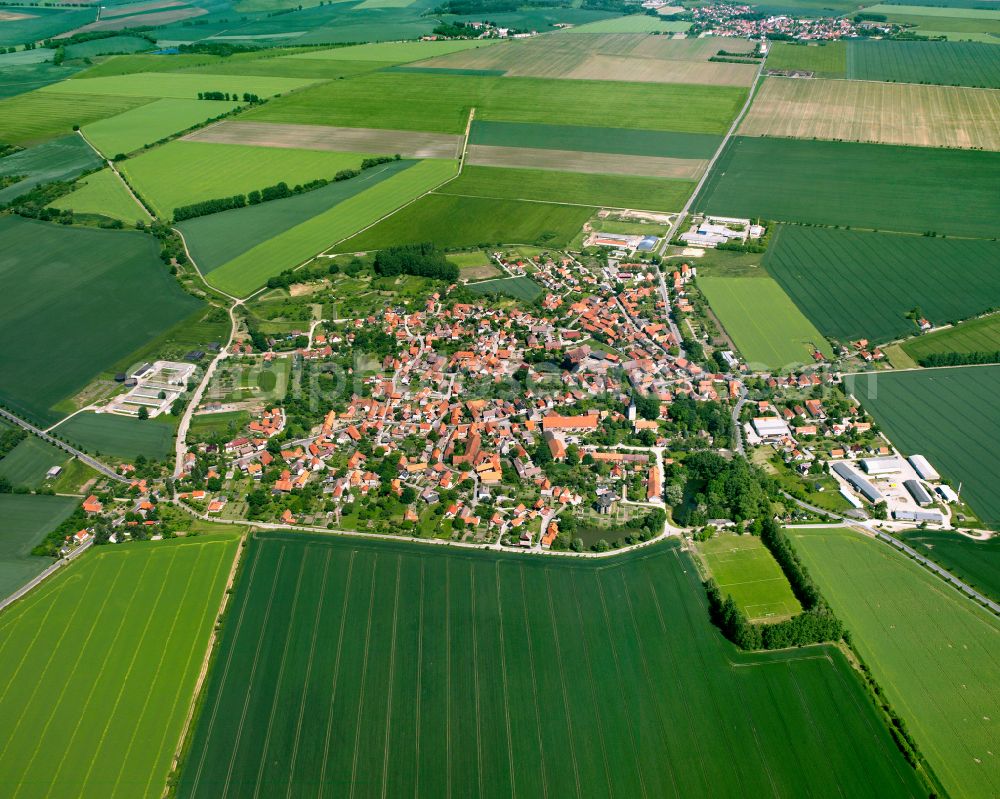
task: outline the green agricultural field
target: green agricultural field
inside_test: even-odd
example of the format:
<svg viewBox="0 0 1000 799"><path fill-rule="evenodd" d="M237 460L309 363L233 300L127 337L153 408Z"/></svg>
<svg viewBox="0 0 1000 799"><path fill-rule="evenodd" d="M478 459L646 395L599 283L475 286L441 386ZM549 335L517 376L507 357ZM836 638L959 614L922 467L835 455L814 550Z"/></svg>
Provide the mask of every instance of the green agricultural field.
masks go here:
<svg viewBox="0 0 1000 799"><path fill-rule="evenodd" d="M602 81L438 75L386 72L361 75L349 80L331 82L269 102L247 113L243 118L265 121L464 133L471 106L476 108L476 119L539 123L578 118L593 108L615 108L615 125L632 128L715 134L724 133L747 95L744 88Z"/></svg>
<svg viewBox="0 0 1000 799"><path fill-rule="evenodd" d="M544 203L431 194L365 231L339 244L336 250L343 252L372 250L396 244L430 241L443 248L458 248L503 243L538 244L557 248L565 245L575 236L593 212L592 207L568 206Z"/></svg>
<svg viewBox="0 0 1000 799"><path fill-rule="evenodd" d="M693 24L689 21L663 19L644 15L630 15L590 23L569 29L568 33L591 34L603 34L612 33L623 34L646 33L673 33L686 32Z"/></svg>
<svg viewBox="0 0 1000 799"><path fill-rule="evenodd" d="M220 435L235 438L251 420L250 414L245 411L233 411L217 413L196 415L192 417L188 433L188 441L203 441L215 435Z"/></svg>
<svg viewBox="0 0 1000 799"><path fill-rule="evenodd" d="M322 213L332 209L336 205L414 165L414 161L403 160L396 162L382 164L365 171L358 178L329 184L324 187L292 197L188 220L178 226L184 236L192 257L202 272L207 274L256 246L263 244Z"/></svg>
<svg viewBox="0 0 1000 799"><path fill-rule="evenodd" d="M53 434L62 438L88 453L123 460L133 460L140 454L148 460L166 460L173 454L177 420L169 415L146 420L110 414L84 412L71 417L53 430Z"/></svg>
<svg viewBox="0 0 1000 799"><path fill-rule="evenodd" d="M447 255L448 260L454 263L461 269L473 269L487 267L491 267L493 263L489 255L481 250L476 250L469 252L451 253Z"/></svg>
<svg viewBox="0 0 1000 799"><path fill-rule="evenodd" d="M76 94L125 97L166 98L196 100L199 92L217 91L234 93L240 95L247 92L263 97L285 94L309 85L314 82L308 79L242 75L219 75L191 73L137 73L124 75L90 78L78 78L45 87L38 92L52 94Z"/></svg>
<svg viewBox="0 0 1000 799"><path fill-rule="evenodd" d="M136 36L121 35L114 37L83 42L69 45L65 49L66 59L86 59L102 55L108 55L137 53L154 49L154 44L147 39Z"/></svg>
<svg viewBox="0 0 1000 799"><path fill-rule="evenodd" d="M822 44L803 44L779 41L771 43L765 66L770 70L806 70L815 72L818 77L839 78L845 77L847 72L847 44L839 41Z"/></svg>
<svg viewBox="0 0 1000 799"><path fill-rule="evenodd" d="M953 796L996 796L1000 791L1000 766L992 755L1000 744L1000 737L992 721L1000 711L996 687L1000 672L995 653L1000 643L1000 621L922 567L888 545L845 529L788 530L795 546L829 603L848 629L857 648L945 789Z"/></svg>
<svg viewBox="0 0 1000 799"><path fill-rule="evenodd" d="M24 585L54 562L48 558L32 556L31 551L49 533L71 515L77 505L78 499L69 497L23 494L0 494L0 598L5 598ZM9 641L0 628L0 640L4 640L6 649Z"/></svg>
<svg viewBox="0 0 1000 799"><path fill-rule="evenodd" d="M800 364L813 362L812 352L817 349L832 358L832 350L822 335L794 304L778 283L764 276L756 277L702 277L698 279L698 285L726 330L749 363L769 369L788 369Z"/></svg>
<svg viewBox="0 0 1000 799"><path fill-rule="evenodd" d="M682 207L696 184L690 181L601 174L478 166L466 166L460 177L446 186L440 193L469 196L568 203L598 207L639 208L650 210L676 210Z"/></svg>
<svg viewBox="0 0 1000 799"><path fill-rule="evenodd" d="M127 154L230 111L237 106L233 102L166 99L161 99L119 115L95 122L83 128L84 134L108 159L122 153Z"/></svg>
<svg viewBox="0 0 1000 799"><path fill-rule="evenodd" d="M923 233L928 230L950 235L992 237L996 232L994 220L1000 213L1000 193L995 190L1000 177L1000 153L806 140L733 137L695 202L696 209L719 215Z"/></svg>
<svg viewBox="0 0 1000 799"><path fill-rule="evenodd" d="M437 547L275 533L252 539L178 783L179 798L250 796L263 786L268 795L365 796L713 796L917 797L927 795L895 748L855 675L835 647L755 656L740 655L711 625L693 562L672 543L599 564L452 551ZM692 740L717 742L691 757Z"/></svg>
<svg viewBox="0 0 1000 799"><path fill-rule="evenodd" d="M0 715L5 721L0 736L0 784L19 787L9 795L155 799L163 794L175 747L182 730L239 539L234 534L97 547L0 615L0 685Z"/></svg>
<svg viewBox="0 0 1000 799"><path fill-rule="evenodd" d="M679 133L668 131L604 127L487 121L476 119L471 128L469 143L475 145L533 148L643 156L694 159L711 159L721 142L721 136L698 133Z"/></svg>
<svg viewBox="0 0 1000 799"><path fill-rule="evenodd" d="M879 4L865 9L865 13L872 13L885 16L889 22L916 26L916 34L925 35L929 31L937 35L945 35L952 39L962 39L969 38L969 34L977 34L983 37L1000 35L1000 12L995 5L989 9L981 8L937 7L914 5Z"/></svg>
<svg viewBox="0 0 1000 799"><path fill-rule="evenodd" d="M444 160L424 160L380 182L281 234L248 250L209 274L209 283L224 291L239 296L245 296L264 284L268 278L302 263L379 220L452 177L457 169L455 162Z"/></svg>
<svg viewBox="0 0 1000 799"><path fill-rule="evenodd" d="M42 93L34 91L0 101L0 140L25 146L36 144L53 138L72 134L74 125L83 125L115 115L150 102L151 98Z"/></svg>
<svg viewBox="0 0 1000 799"><path fill-rule="evenodd" d="M1000 87L1000 52L989 44L976 42L853 41L848 45L847 76L851 79L972 86L977 87ZM1000 24L996 30L1000 34Z"/></svg>
<svg viewBox="0 0 1000 799"><path fill-rule="evenodd" d="M52 203L50 207L61 209L69 209L77 213L90 214L98 214L120 220L129 225L134 225L136 221L150 222L150 216L140 204L136 202L123 183L108 167L80 180L75 190Z"/></svg>
<svg viewBox="0 0 1000 799"><path fill-rule="evenodd" d="M0 190L0 205L8 203L25 194L38 185L58 180L71 180L86 171L95 169L102 164L101 160L79 136L70 135L9 155L0 160L0 176L15 176L24 177L20 181Z"/></svg>
<svg viewBox="0 0 1000 799"><path fill-rule="evenodd" d="M980 317L960 324L955 327L919 337L905 343L903 348L907 355L917 361L932 354L947 353L1000 352L1000 314L995 313L988 316Z"/></svg>
<svg viewBox="0 0 1000 799"><path fill-rule="evenodd" d="M0 53L0 99L8 98L32 91L57 81L65 79L80 70L78 66L55 65L50 61L50 51L39 49L23 50L12 53Z"/></svg>
<svg viewBox="0 0 1000 799"><path fill-rule="evenodd" d="M961 481L963 499L969 503L983 521L992 524L1000 523L1000 497L996 490L1000 475L1000 455L994 443L1000 439L1000 366L970 366L960 368L926 369L904 372L850 375L845 377L845 388L871 413L890 440L905 454L921 453L928 457L942 475L950 479L956 487Z"/></svg>
<svg viewBox="0 0 1000 799"><path fill-rule="evenodd" d="M528 277L508 277L481 281L468 284L467 288L473 293L486 295L499 294L529 303L533 302L544 293L543 288Z"/></svg>
<svg viewBox="0 0 1000 799"><path fill-rule="evenodd" d="M294 55L275 57L276 51L255 51L264 56L252 61L236 61L228 60L186 70L191 73L201 73L217 75L255 75L281 77L306 78L316 81L321 80L335 80L391 67L391 63L372 61L354 61L314 58L310 59L298 58Z"/></svg>
<svg viewBox="0 0 1000 799"><path fill-rule="evenodd" d="M498 40L473 40L413 42L384 42L364 44L352 47L341 47L329 49L311 49L290 57L294 59L309 59L383 62L389 64L397 64L421 60L450 53L494 45Z"/></svg>
<svg viewBox="0 0 1000 799"><path fill-rule="evenodd" d="M995 305L1000 292L1000 244L991 241L936 238L782 225L775 231L763 264L802 310L824 334L845 341L866 338L879 343L915 333L915 324L905 316L916 306L935 324L948 323L980 313Z"/></svg>
<svg viewBox="0 0 1000 799"><path fill-rule="evenodd" d="M135 189L160 217L169 219L177 207L211 199L225 197L260 189L283 181L292 186L320 178L331 179L339 170L360 168L361 160L373 154L277 148L185 141L175 141L122 163L120 168Z"/></svg>
<svg viewBox="0 0 1000 799"><path fill-rule="evenodd" d="M792 592L790 584L772 555L756 536L722 533L709 540L699 544L698 548L722 593L731 596L751 621L777 620L793 616L803 610Z"/></svg>
<svg viewBox="0 0 1000 799"><path fill-rule="evenodd" d="M954 532L925 530L913 530L895 534L910 546L926 557L936 562L968 584L995 600L1000 601L1000 537L995 536L988 540L974 540Z"/></svg>
<svg viewBox="0 0 1000 799"><path fill-rule="evenodd" d="M17 46L47 38L92 22L95 15L92 9L80 9L54 8L38 6L32 6L27 8L11 8L7 10L24 16L22 18L0 22L0 46Z"/></svg>
<svg viewBox="0 0 1000 799"><path fill-rule="evenodd" d="M84 387L97 374L188 316L202 303L182 290L160 260L157 240L143 233L68 227L8 216L0 218L0 279L6 289L0 297L0 372L0 398L12 410L40 422L54 423L61 415L51 409L55 404Z"/></svg>
<svg viewBox="0 0 1000 799"><path fill-rule="evenodd" d="M4 457L0 460L0 477L7 478L12 486L34 489L41 485L50 469L55 466L62 466L69 458L66 452L30 434Z"/></svg>

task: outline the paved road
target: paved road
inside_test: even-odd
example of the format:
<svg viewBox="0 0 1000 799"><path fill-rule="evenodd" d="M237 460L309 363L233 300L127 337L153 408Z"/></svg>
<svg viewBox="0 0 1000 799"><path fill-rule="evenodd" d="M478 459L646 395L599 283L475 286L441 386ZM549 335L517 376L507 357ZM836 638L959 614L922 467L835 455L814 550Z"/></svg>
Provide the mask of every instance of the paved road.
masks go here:
<svg viewBox="0 0 1000 799"><path fill-rule="evenodd" d="M823 510L795 498L783 491L783 494L801 507L812 511L821 513L838 520L844 524L862 528L877 539L890 545L909 556L953 586L963 594L986 606L995 613L1000 614L1000 604L983 595L936 563L922 555L908 545L889 535L877 529L869 522L863 522L828 511Z"/></svg>
<svg viewBox="0 0 1000 799"><path fill-rule="evenodd" d="M75 448L69 444L56 438L4 409L0 409L0 417L5 419L17 425L46 442L63 450L75 456L81 461L106 476L121 482L127 482L128 480L100 461Z"/></svg>
<svg viewBox="0 0 1000 799"><path fill-rule="evenodd" d="M739 417L743 407L747 399L747 391L745 387L741 386L741 390L737 401L733 409L731 417L732 419L734 447L738 453L745 456L745 449L741 427L739 423Z"/></svg>

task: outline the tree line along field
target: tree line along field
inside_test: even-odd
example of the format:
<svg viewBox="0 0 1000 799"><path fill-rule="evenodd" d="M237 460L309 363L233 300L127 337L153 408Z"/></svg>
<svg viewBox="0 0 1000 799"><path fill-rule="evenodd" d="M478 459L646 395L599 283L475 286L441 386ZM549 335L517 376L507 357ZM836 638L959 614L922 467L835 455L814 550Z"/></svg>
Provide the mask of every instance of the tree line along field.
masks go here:
<svg viewBox="0 0 1000 799"><path fill-rule="evenodd" d="M1000 193L995 190L1000 174L1000 153L851 143L737 136L730 140L694 204L696 209L716 215L920 233L931 231L946 235L992 237L996 233L993 220L1000 211Z"/></svg>
<svg viewBox="0 0 1000 799"><path fill-rule="evenodd" d="M890 440L905 454L919 453L927 456L940 473L950 479L956 488L962 482L962 497L986 524L996 524L1000 519L1000 500L995 489L1000 477L1000 458L994 445L1000 435L1000 366L993 365L849 375L845 376L845 387L873 416Z"/></svg>
<svg viewBox="0 0 1000 799"><path fill-rule="evenodd" d="M442 188L440 194L543 201L584 205L655 210L681 209L694 187L694 182L631 176L550 171L546 169L518 169L467 165L459 177Z"/></svg>
<svg viewBox="0 0 1000 799"><path fill-rule="evenodd" d="M10 796L139 797L161 797L237 547L237 535L220 534L158 542L145 542L94 549L0 614L0 716L6 721L0 734L0 784L13 787Z"/></svg>
<svg viewBox="0 0 1000 799"><path fill-rule="evenodd" d="M916 26L916 33L920 35L947 35L949 39L973 38L989 41L991 34L1000 34L1000 11L994 6L988 9L984 8L935 7L919 5L877 4L865 9L865 12L884 16L890 22Z"/></svg>
<svg viewBox="0 0 1000 799"><path fill-rule="evenodd" d="M368 251L398 244L430 241L442 248L459 248L499 243L538 244L551 247L565 246L579 231L584 223L593 213L593 207L432 193L358 234L338 244L335 249L339 252Z"/></svg>
<svg viewBox="0 0 1000 799"><path fill-rule="evenodd" d="M316 254L371 226L377 227L378 221L454 176L457 167L455 161L437 160L424 160L365 189L279 235L246 250L207 275L208 282L225 292L238 296L246 296L266 282L268 278L311 259Z"/></svg>
<svg viewBox="0 0 1000 799"><path fill-rule="evenodd" d="M51 531L72 514L79 500L72 497L23 494L0 494L0 599L5 598L24 585L52 563L51 559L31 555L31 550ZM10 641L0 633L6 649Z"/></svg>
<svg viewBox="0 0 1000 799"><path fill-rule="evenodd" d="M337 172L346 169L359 169L364 158L373 157L372 153L349 153L264 147L185 141L174 141L122 163L121 169L140 196L151 205L159 217L169 220L176 208L202 201L246 193L282 182L292 186L321 178L331 180Z"/></svg>
<svg viewBox="0 0 1000 799"><path fill-rule="evenodd" d="M813 362L812 351L819 350L828 358L832 357L832 350L823 336L792 302L778 283L766 276L742 277L717 277L705 276L698 279L698 286L743 355L753 368L784 370Z"/></svg>
<svg viewBox="0 0 1000 799"><path fill-rule="evenodd" d="M616 127L716 134L724 133L747 95L743 88L580 80L568 81L534 78L508 78L383 72L360 75L350 79L323 84L276 99L243 115L245 119L292 123L464 133L472 106L476 108L476 119L539 123L576 118L584 108L615 108L613 122Z"/></svg>
<svg viewBox="0 0 1000 799"><path fill-rule="evenodd" d="M5 378L0 384L0 398L14 412L40 422L53 423L61 416L52 406L85 386L93 377L194 312L203 303L182 290L159 258L157 242L146 234L61 226L8 216L0 219L0 276L6 288L0 300L0 366Z"/></svg>
<svg viewBox="0 0 1000 799"><path fill-rule="evenodd" d="M720 135L700 133L679 133L674 131L534 123L523 123L475 119L470 130L469 145L480 145L573 151L577 152L703 160L711 158L721 143Z"/></svg>
<svg viewBox="0 0 1000 799"><path fill-rule="evenodd" d="M223 798L258 793L325 796L691 796L921 796L915 774L902 760L854 674L836 649L742 656L711 627L693 564L675 545L664 544L596 566L327 537L271 533L252 539L178 783L177 796ZM691 741L716 741L692 758Z"/></svg>
<svg viewBox="0 0 1000 799"><path fill-rule="evenodd" d="M764 83L739 129L740 135L824 139L921 146L1000 150L1000 91L968 88L837 80L808 80L770 77Z"/></svg>
<svg viewBox="0 0 1000 799"><path fill-rule="evenodd" d="M945 789L953 796L996 796L1000 790L1000 767L992 754L1000 743L993 720L1000 709L996 689L1000 673L995 654L1000 643L1000 622L987 611L890 546L849 530L840 529L788 530L795 547L828 601L853 635L853 642Z"/></svg>
<svg viewBox="0 0 1000 799"><path fill-rule="evenodd" d="M83 131L89 141L109 159L118 154L127 154L234 109L238 104L224 101L181 100L168 98L158 100L112 117L100 120L85 126Z"/></svg>
<svg viewBox="0 0 1000 799"><path fill-rule="evenodd" d="M780 225L775 231L763 264L798 306L825 335L849 342L863 337L880 343L916 333L916 325L905 316L916 307L936 325L971 317L990 309L1000 291L1000 244L992 241L937 238L789 225Z"/></svg>
<svg viewBox="0 0 1000 799"><path fill-rule="evenodd" d="M967 321L954 327L921 336L904 343L903 348L907 355L917 361L930 355L947 353L1000 352L1000 314L992 314Z"/></svg>
<svg viewBox="0 0 1000 799"><path fill-rule="evenodd" d="M415 161L401 160L376 166L349 180L331 183L318 189L290 197L186 220L178 225L193 259L203 274L207 274L246 252L331 209L342 202L413 166Z"/></svg>
<svg viewBox="0 0 1000 799"><path fill-rule="evenodd" d="M132 227L138 220L147 223L152 219L145 208L136 201L122 182L110 169L107 168L87 176L79 181L75 190L51 203L49 207L60 209L66 209L83 214L98 214L119 220Z"/></svg>
<svg viewBox="0 0 1000 799"><path fill-rule="evenodd" d="M757 536L747 535L738 536L723 533L698 544L698 548L721 592L732 597L751 621L779 620L802 612L802 607L792 592L791 586L772 555Z"/></svg>

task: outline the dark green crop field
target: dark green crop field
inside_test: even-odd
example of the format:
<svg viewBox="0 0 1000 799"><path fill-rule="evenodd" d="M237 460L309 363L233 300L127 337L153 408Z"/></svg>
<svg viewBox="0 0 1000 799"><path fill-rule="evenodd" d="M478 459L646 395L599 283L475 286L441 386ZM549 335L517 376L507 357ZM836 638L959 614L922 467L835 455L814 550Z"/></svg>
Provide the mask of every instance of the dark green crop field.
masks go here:
<svg viewBox="0 0 1000 799"><path fill-rule="evenodd" d="M53 433L70 442L87 452L124 460L132 460L140 454L147 459L165 459L173 453L173 438L176 432L176 419L168 415L146 420L123 416L85 412L76 415L60 424Z"/></svg>
<svg viewBox="0 0 1000 799"><path fill-rule="evenodd" d="M851 632L855 645L941 783L952 797L992 797L1000 795L1000 765L992 755L1000 744L1000 736L993 721L1000 712L1000 696L997 691L1000 669L996 655L1000 640L1000 621L991 613L971 601L929 571L889 545L850 529L797 529L788 531L796 549L829 603Z"/></svg>
<svg viewBox="0 0 1000 799"><path fill-rule="evenodd" d="M991 44L975 42L866 41L851 41L847 48L847 77L851 79L969 86L976 87L1000 87L1000 50Z"/></svg>
<svg viewBox="0 0 1000 799"><path fill-rule="evenodd" d="M41 184L59 180L71 180L86 171L95 169L103 164L101 159L81 137L74 134L50 141L5 157L0 162L0 176L23 176L22 180L0 190L0 205L11 202Z"/></svg>
<svg viewBox="0 0 1000 799"><path fill-rule="evenodd" d="M927 456L941 474L957 485L963 483L963 497L984 521L995 524L1000 520L1000 496L995 488L1000 482L1000 452L995 444L1000 438L1000 366L969 366L956 368L926 369L903 372L845 376L845 387L874 417L884 432L904 454L920 453Z"/></svg>
<svg viewBox="0 0 1000 799"><path fill-rule="evenodd" d="M1000 314L995 313L965 322L955 327L939 331L910 340L903 345L904 351L912 358L917 361L929 355L945 353L1000 352Z"/></svg>
<svg viewBox="0 0 1000 799"><path fill-rule="evenodd" d="M650 210L675 210L682 207L695 186L693 181L643 177L468 165L459 177L442 188L440 193L510 199L520 199L622 208L640 208Z"/></svg>
<svg viewBox="0 0 1000 799"><path fill-rule="evenodd" d="M242 119L280 122L464 133L471 107L476 107L476 119L539 123L585 116L594 108L614 108L616 124L631 128L714 134L723 133L745 100L746 89L733 87L528 78L486 77L380 72L328 83L280 97L244 115Z"/></svg>
<svg viewBox="0 0 1000 799"><path fill-rule="evenodd" d="M647 156L700 159L711 159L721 142L721 137L709 134L615 128L486 121L477 119L471 128L469 144L518 147Z"/></svg>
<svg viewBox="0 0 1000 799"><path fill-rule="evenodd" d="M54 422L62 415L52 409L56 403L83 388L92 378L198 309L200 301L182 291L159 258L156 239L141 233L68 227L7 216L0 219L0 278L5 288L0 300L0 373L0 398L14 411L41 422Z"/></svg>
<svg viewBox="0 0 1000 799"><path fill-rule="evenodd" d="M792 139L734 137L728 144L695 203L695 208L719 215L923 233L928 230L949 235L993 237L996 233L995 219L1000 215L1000 153Z"/></svg>
<svg viewBox="0 0 1000 799"><path fill-rule="evenodd" d="M54 562L49 558L32 556L31 551L49 533L71 515L79 500L72 497L22 494L0 494L0 598L6 598Z"/></svg>
<svg viewBox="0 0 1000 799"><path fill-rule="evenodd" d="M508 296L531 303L543 293L543 288L528 277L519 276L481 281L469 284L467 288L474 293L483 294L498 294Z"/></svg>
<svg viewBox="0 0 1000 799"><path fill-rule="evenodd" d="M845 340L864 338L881 342L916 333L918 328L905 316L916 306L935 325L967 318L997 305L1000 297L1000 243L983 240L948 239L783 225L775 233L763 264L806 315L826 335Z"/></svg>
<svg viewBox="0 0 1000 799"><path fill-rule="evenodd" d="M459 248L498 243L539 244L556 247L565 246L581 229L584 223L593 213L593 208L513 200L429 194L368 229L337 245L336 250L342 252L373 250L392 245L430 241L443 248Z"/></svg>
<svg viewBox="0 0 1000 799"><path fill-rule="evenodd" d="M937 563L979 591L995 600L1000 601L1000 536L984 541L977 541L953 532L926 530L913 530L896 534L910 546Z"/></svg>
<svg viewBox="0 0 1000 799"><path fill-rule="evenodd" d="M249 547L179 781L178 797L296 796L753 797L926 796L875 715L874 707L837 649L826 647L757 656L742 656L711 626L693 562L673 544L663 544L620 558L595 564L276 532L255 537Z"/></svg>
<svg viewBox="0 0 1000 799"><path fill-rule="evenodd" d="M328 210L339 203L413 165L412 159L378 165L352 180L331 183L324 187L292 197L200 217L183 222L179 226L194 259L202 273L208 273L256 246Z"/></svg>

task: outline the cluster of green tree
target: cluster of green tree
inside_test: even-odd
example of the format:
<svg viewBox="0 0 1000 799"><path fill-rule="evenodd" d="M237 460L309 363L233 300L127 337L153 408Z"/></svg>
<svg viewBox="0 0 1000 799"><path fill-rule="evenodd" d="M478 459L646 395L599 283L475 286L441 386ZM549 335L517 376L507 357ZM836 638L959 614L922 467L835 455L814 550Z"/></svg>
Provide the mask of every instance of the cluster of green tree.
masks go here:
<svg viewBox="0 0 1000 799"><path fill-rule="evenodd" d="M12 427L0 433L0 460L4 457L18 445L27 435L26 431L19 427Z"/></svg>
<svg viewBox="0 0 1000 799"><path fill-rule="evenodd" d="M743 55L738 57L730 56L717 55L709 58L708 61L722 63L747 64L757 64L760 63L752 58Z"/></svg>
<svg viewBox="0 0 1000 799"><path fill-rule="evenodd" d="M932 353L917 359L921 367L930 367L989 364L1000 363L1000 350L993 351L949 352Z"/></svg>
<svg viewBox="0 0 1000 799"><path fill-rule="evenodd" d="M155 44L156 40L152 33L152 27L145 26L134 28L127 28L119 30L89 31L81 32L56 39L47 39L42 42L42 46L49 49L55 49L65 46L93 41L115 38L123 36L147 39L151 44Z"/></svg>
<svg viewBox="0 0 1000 799"><path fill-rule="evenodd" d="M854 22L858 23L865 22L886 22L888 17L884 14L867 12L858 12L853 18Z"/></svg>
<svg viewBox="0 0 1000 799"><path fill-rule="evenodd" d="M632 402L635 406L637 415L643 419L652 421L658 420L660 416L661 404L660 400L655 396L649 393L634 392L632 396Z"/></svg>
<svg viewBox="0 0 1000 799"><path fill-rule="evenodd" d="M448 281L458 280L459 268L445 257L443 252L439 251L431 242L390 247L379 251L374 260L374 269L377 275L388 276L406 274Z"/></svg>
<svg viewBox="0 0 1000 799"><path fill-rule="evenodd" d="M26 178L26 175L12 174L10 175L0 175L0 189L4 189L17 183Z"/></svg>
<svg viewBox="0 0 1000 799"><path fill-rule="evenodd" d="M615 549L619 549L652 539L661 533L666 519L666 511L656 508L644 515L631 518L622 526L599 531L602 537L588 548L595 552L605 552ZM559 533L552 544L552 549L580 552L586 551L588 547L579 533L583 531L577 518L570 513L562 513L557 519ZM586 532L592 533L594 528L587 528Z"/></svg>
<svg viewBox="0 0 1000 799"><path fill-rule="evenodd" d="M433 34L439 37L446 38L476 38L479 34L479 30L471 25L467 25L461 22L447 22L440 24L433 29Z"/></svg>
<svg viewBox="0 0 1000 799"><path fill-rule="evenodd" d="M682 346L685 352L687 359L693 361L701 363L705 360L704 348L701 342L687 336L682 337Z"/></svg>
<svg viewBox="0 0 1000 799"><path fill-rule="evenodd" d="M198 92L197 97L199 100L228 101L240 101L251 104L258 104L262 102L261 98L257 94L246 92L240 94L236 92L231 93L219 91L209 91L205 92Z"/></svg>
<svg viewBox="0 0 1000 799"><path fill-rule="evenodd" d="M175 263L183 266L187 265L189 261L183 241L178 233L170 227L160 222L155 222L148 226L143 223L137 223L137 229L150 232L161 244L160 259L166 264L171 266L172 273L176 273Z"/></svg>
<svg viewBox="0 0 1000 799"><path fill-rule="evenodd" d="M732 419L728 408L718 401L697 401L690 397L681 396L674 399L669 408L669 416L673 426L677 430L691 435L706 432L710 434L717 444L729 440L732 434Z"/></svg>
<svg viewBox="0 0 1000 799"><path fill-rule="evenodd" d="M0 158L2 158L22 150L23 148L17 145L4 142L0 142Z"/></svg>
<svg viewBox="0 0 1000 799"><path fill-rule="evenodd" d="M302 268L298 270L286 269L276 276L269 278L266 284L268 288L285 288L296 283L302 283L314 280L319 280L330 275L338 274L341 270L340 265L334 262L326 266L321 266L310 268Z"/></svg>
<svg viewBox="0 0 1000 799"><path fill-rule="evenodd" d="M692 454L684 461L685 489L688 502L674 509L674 517L685 526L702 527L709 519L726 518L739 523L753 519L757 525L771 516L772 503L780 494L779 483L738 454L729 460L714 452L700 451Z"/></svg>
<svg viewBox="0 0 1000 799"><path fill-rule="evenodd" d="M178 46L179 53L186 54L195 54L212 55L222 57L227 57L239 53L250 52L262 49L251 45L217 41L202 41L189 44L182 44Z"/></svg>
<svg viewBox="0 0 1000 799"><path fill-rule="evenodd" d="M86 527L90 527L93 522L79 505L73 513L53 530L37 545L33 548L31 554L37 556L59 557L59 552L67 537Z"/></svg>
<svg viewBox="0 0 1000 799"><path fill-rule="evenodd" d="M363 159L359 170L347 169L338 171L332 179L319 178L291 187L283 181L271 186L241 194L207 200L175 208L173 214L175 223L220 212L286 198L322 188L332 182L338 182L351 179L360 175L363 170L369 169L381 164L400 160L401 156L397 154L393 156L377 156Z"/></svg>

